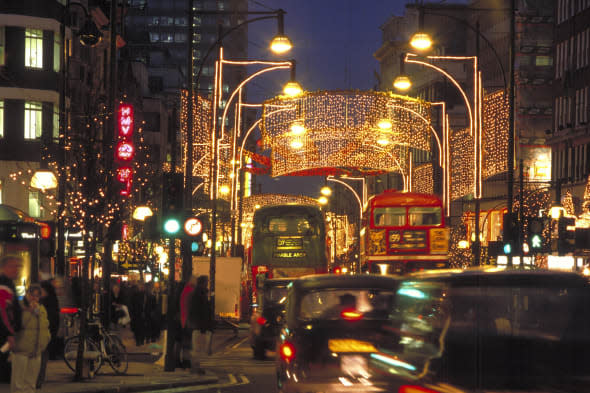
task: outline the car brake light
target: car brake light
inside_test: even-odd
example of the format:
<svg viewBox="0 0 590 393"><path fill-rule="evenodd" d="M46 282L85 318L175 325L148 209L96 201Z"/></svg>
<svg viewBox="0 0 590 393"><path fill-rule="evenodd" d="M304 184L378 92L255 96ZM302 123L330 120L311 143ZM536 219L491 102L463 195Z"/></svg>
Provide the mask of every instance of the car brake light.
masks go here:
<svg viewBox="0 0 590 393"><path fill-rule="evenodd" d="M266 324L267 322L267 321L264 317L260 316L256 319L257 324L261 325L261 326Z"/></svg>
<svg viewBox="0 0 590 393"><path fill-rule="evenodd" d="M441 392L437 391L420 386L410 385L404 385L399 388L398 393L439 393Z"/></svg>
<svg viewBox="0 0 590 393"><path fill-rule="evenodd" d="M363 318L363 313L359 312L354 309L346 309L341 312L341 317L346 320L351 321L357 321Z"/></svg>
<svg viewBox="0 0 590 393"><path fill-rule="evenodd" d="M295 356L295 348L290 342L286 341L281 344L279 351L281 358L287 362L290 362Z"/></svg>

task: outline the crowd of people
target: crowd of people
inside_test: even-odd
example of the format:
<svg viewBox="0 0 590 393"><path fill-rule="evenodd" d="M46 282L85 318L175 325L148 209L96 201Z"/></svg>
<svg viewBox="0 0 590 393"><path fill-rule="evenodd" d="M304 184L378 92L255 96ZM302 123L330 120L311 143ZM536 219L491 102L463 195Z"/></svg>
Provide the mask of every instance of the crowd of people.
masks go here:
<svg viewBox="0 0 590 393"><path fill-rule="evenodd" d="M22 267L22 260L17 256L2 256L0 260L0 382L11 383L11 392L33 392L44 383L48 360L61 358L66 334L59 307L82 307L82 288L80 279L76 277L67 282L42 273L40 284L30 284L22 298L18 297L15 283ZM185 283L178 283L170 290L156 282L112 282L109 297L100 285L100 280L95 280L92 289L92 311L103 316L108 306L110 317L108 324L112 327L130 326L137 346L157 342L165 325L167 312L171 313L173 325L169 335L174 341L176 367L189 368L191 372L200 374L205 373L200 365L203 356L211 350L211 342L214 325L208 291L208 276L193 276ZM167 296L173 296L171 310L167 303Z"/></svg>

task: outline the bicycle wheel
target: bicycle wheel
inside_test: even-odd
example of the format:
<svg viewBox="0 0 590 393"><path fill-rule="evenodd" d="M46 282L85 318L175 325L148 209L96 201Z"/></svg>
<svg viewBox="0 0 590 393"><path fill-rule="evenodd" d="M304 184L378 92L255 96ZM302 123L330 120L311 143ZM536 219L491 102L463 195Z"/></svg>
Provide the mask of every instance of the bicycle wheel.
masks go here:
<svg viewBox="0 0 590 393"><path fill-rule="evenodd" d="M89 338L85 338L83 343L84 345L84 359L92 360L90 373L97 374L102 365L102 355L99 346L94 341ZM80 341L80 336L74 336L66 340L64 346L64 360L66 364L71 370L75 372L77 354Z"/></svg>
<svg viewBox="0 0 590 393"><path fill-rule="evenodd" d="M108 334L105 338L106 340L105 345L107 353L107 359L111 367L115 372L117 374L125 374L128 368L128 355L126 349L124 345L119 337L113 334Z"/></svg>

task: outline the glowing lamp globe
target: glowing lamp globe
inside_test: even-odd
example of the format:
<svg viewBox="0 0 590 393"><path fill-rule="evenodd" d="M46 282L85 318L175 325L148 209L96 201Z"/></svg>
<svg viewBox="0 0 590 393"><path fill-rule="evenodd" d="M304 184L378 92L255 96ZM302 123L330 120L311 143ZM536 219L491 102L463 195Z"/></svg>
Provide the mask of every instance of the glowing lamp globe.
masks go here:
<svg viewBox="0 0 590 393"><path fill-rule="evenodd" d="M34 173L30 183L31 187L42 190L55 189L57 186L57 180L55 176L52 171L46 170L39 170Z"/></svg>
<svg viewBox="0 0 590 393"><path fill-rule="evenodd" d="M301 135L305 133L307 131L306 130L303 124L299 121L294 121L296 122L293 122L290 128L292 135Z"/></svg>
<svg viewBox="0 0 590 393"><path fill-rule="evenodd" d="M303 90L299 83L295 81L290 81L284 86L283 91L284 95L288 96L289 97L295 97L299 95L303 92Z"/></svg>
<svg viewBox="0 0 590 393"><path fill-rule="evenodd" d="M381 119L378 123L377 125L380 130L391 130L392 128L392 122L388 119Z"/></svg>
<svg viewBox="0 0 590 393"><path fill-rule="evenodd" d="M222 185L219 190L220 194L225 195L229 194L230 190L229 186L225 185Z"/></svg>
<svg viewBox="0 0 590 393"><path fill-rule="evenodd" d="M390 140L382 136L377 140L377 143L382 146L386 146L390 144Z"/></svg>
<svg viewBox="0 0 590 393"><path fill-rule="evenodd" d="M318 198L318 203L321 205L326 205L328 203L328 199L324 196L320 196L322 197Z"/></svg>
<svg viewBox="0 0 590 393"><path fill-rule="evenodd" d="M327 197L331 195L332 193L332 191L330 187L325 186L323 187L322 187L320 191L322 195Z"/></svg>
<svg viewBox="0 0 590 393"><path fill-rule="evenodd" d="M293 140L290 144L291 148L295 149L299 149L303 147L303 142L299 140Z"/></svg>
<svg viewBox="0 0 590 393"><path fill-rule="evenodd" d="M270 49L273 53L278 54L283 54L291 50L293 46L291 40L287 36L279 34L273 38L270 44Z"/></svg>
<svg viewBox="0 0 590 393"><path fill-rule="evenodd" d="M154 216L153 215L152 209L147 206L138 206L134 211L132 217L137 220L142 221L146 221L144 220L148 217Z"/></svg>
<svg viewBox="0 0 590 393"><path fill-rule="evenodd" d="M406 91L410 89L412 85L411 81L408 77L404 75L400 75L394 80L394 84L393 84L396 89L402 91Z"/></svg>
<svg viewBox="0 0 590 393"><path fill-rule="evenodd" d="M411 37L410 41L410 45L415 49L420 51L424 51L429 49L431 48L433 43L432 40L428 34L423 32L417 32Z"/></svg>

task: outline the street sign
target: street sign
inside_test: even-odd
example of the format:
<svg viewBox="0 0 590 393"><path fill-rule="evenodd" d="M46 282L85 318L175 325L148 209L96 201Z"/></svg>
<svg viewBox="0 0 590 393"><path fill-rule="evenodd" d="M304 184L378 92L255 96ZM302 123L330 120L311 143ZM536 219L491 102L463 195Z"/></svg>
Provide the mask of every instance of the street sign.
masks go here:
<svg viewBox="0 0 590 393"><path fill-rule="evenodd" d="M201 233L202 229L202 224L200 220L198 218L194 217L189 217L191 218L186 219L184 223L184 230L187 235L191 236L195 236Z"/></svg>

